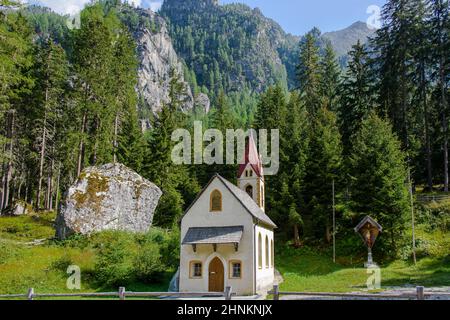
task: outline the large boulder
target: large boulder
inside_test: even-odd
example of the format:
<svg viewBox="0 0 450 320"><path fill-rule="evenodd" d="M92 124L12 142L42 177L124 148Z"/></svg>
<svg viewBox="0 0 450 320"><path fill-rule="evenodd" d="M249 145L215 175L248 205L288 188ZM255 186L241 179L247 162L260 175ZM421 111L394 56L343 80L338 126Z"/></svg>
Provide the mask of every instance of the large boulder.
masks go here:
<svg viewBox="0 0 450 320"><path fill-rule="evenodd" d="M84 170L75 184L70 187L60 208L56 222L56 228L57 238L62 240L73 234L80 234L87 235L106 230L118 230L134 232L147 232L151 227L155 210L162 193L158 187L135 172L121 164L108 164L100 167L91 167Z"/></svg>
<svg viewBox="0 0 450 320"><path fill-rule="evenodd" d="M31 205L30 205L23 201L19 200L16 200L12 205L5 209L2 213L3 214L7 216L16 216L29 215L32 211Z"/></svg>

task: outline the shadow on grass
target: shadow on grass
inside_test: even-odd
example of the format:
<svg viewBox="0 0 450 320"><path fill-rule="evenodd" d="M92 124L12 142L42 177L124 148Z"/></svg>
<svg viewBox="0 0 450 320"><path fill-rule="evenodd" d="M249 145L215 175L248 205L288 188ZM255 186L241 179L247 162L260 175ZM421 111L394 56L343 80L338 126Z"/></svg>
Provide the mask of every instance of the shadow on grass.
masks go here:
<svg viewBox="0 0 450 320"><path fill-rule="evenodd" d="M158 279L147 283L140 281L133 281L127 284L116 286L103 286L98 288L95 292L113 292L117 291L120 286L126 287L126 291L139 292L168 292L170 282L175 272L164 272L158 276ZM91 284L95 287L95 282Z"/></svg>
<svg viewBox="0 0 450 320"><path fill-rule="evenodd" d="M302 248L298 249L290 248L288 249L284 249L281 253L277 255L277 268L282 274L287 273L294 273L307 276L322 276L349 268L342 265L333 263L329 258L324 256L316 251L308 248Z"/></svg>

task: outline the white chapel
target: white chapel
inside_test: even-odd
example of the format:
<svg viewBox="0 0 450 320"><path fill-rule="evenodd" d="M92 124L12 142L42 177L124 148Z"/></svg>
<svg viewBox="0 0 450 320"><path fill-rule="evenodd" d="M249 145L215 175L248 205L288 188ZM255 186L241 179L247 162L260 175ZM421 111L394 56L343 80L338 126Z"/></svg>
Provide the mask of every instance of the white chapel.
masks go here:
<svg viewBox="0 0 450 320"><path fill-rule="evenodd" d="M186 212L181 223L181 242L179 288L180 292L223 292L227 286L231 286L234 293L241 295L253 295L271 289L274 283L275 268L274 255L274 230L277 225L265 214L265 183L262 162L253 139L251 136L246 146L245 157L245 164L240 165L237 186L217 174L213 177Z"/></svg>

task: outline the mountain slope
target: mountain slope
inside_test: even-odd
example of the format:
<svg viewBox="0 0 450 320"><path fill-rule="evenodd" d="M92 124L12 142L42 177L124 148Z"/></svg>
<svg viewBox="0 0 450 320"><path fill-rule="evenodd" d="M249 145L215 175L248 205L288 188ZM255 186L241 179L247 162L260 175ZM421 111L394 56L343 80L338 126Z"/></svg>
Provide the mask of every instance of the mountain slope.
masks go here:
<svg viewBox="0 0 450 320"><path fill-rule="evenodd" d="M287 88L287 73L285 64L292 49L297 45L297 38L287 35L279 25L272 20L265 17L259 9L254 9L242 4L219 5L216 0L165 0L160 13L169 22L171 35L176 50L196 76L195 82L201 87L205 87L215 95L221 90L228 92L250 89L257 92L262 91L270 85L280 83Z"/></svg>
<svg viewBox="0 0 450 320"><path fill-rule="evenodd" d="M366 43L369 37L373 36L375 34L375 30L372 30L367 27L367 24L359 21L353 24L347 28L338 31L325 33L321 37L330 41L333 47L336 52L337 56L345 56L358 41L358 39L362 43Z"/></svg>

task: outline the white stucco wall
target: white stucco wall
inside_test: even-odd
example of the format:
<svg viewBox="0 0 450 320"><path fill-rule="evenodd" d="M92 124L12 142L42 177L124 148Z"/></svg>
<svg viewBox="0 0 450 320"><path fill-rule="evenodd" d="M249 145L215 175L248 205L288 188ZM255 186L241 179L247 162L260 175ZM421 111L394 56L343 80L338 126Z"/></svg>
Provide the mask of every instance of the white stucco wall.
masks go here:
<svg viewBox="0 0 450 320"><path fill-rule="evenodd" d="M197 245L196 253L191 245L181 245L180 260L180 292L208 292L209 286L209 264L217 256L224 264L224 287L231 286L234 292L239 295L250 295L272 289L274 279L274 268L269 260L269 268L266 268L265 255L265 237L268 236L270 246L274 238L273 231L261 226L255 225L253 217L224 185L219 179L215 179L192 206L183 218L181 226L181 240L182 242L188 230L194 227L213 227L244 226L243 236L237 253L233 245L218 245L215 253L212 245ZM210 194L216 189L222 192L223 211L218 213L210 213ZM230 279L230 262L235 260L242 261L242 279ZM202 262L202 277L198 279L190 279L190 264L193 260ZM262 237L263 269L258 269L258 236L260 232ZM271 259L271 253L269 249L269 259Z"/></svg>
<svg viewBox="0 0 450 320"><path fill-rule="evenodd" d="M232 245L218 245L215 253L212 245L197 245L197 252L194 251L192 246L181 245L180 262L180 292L208 292L209 276L209 264L217 255L224 265L225 286L232 286L234 292L240 295L249 295L253 294L254 273L253 236L253 218L240 203L228 190L219 179L215 179L209 186L195 204L191 207L182 220L181 233L181 240L183 240L189 228L196 227L211 227L244 226L243 236L237 253ZM223 211L219 213L210 213L210 193L217 189L222 192L223 207ZM238 260L242 262L242 279L230 279L229 274L229 262L232 260ZM190 279L190 261L201 261L203 265L202 279Z"/></svg>
<svg viewBox="0 0 450 320"><path fill-rule="evenodd" d="M272 289L274 284L275 272L274 263L272 266L272 256L271 252L272 248L272 242L274 246L274 234L272 230L269 230L262 226L256 226L254 235L255 239L256 247L255 256L257 257L256 262L256 288L257 292L266 291ZM259 262L258 258L259 252L263 253L262 254L262 268L259 267ZM268 239L268 260L266 260L266 236ZM259 235L261 235L262 243L261 251L259 249ZM266 263L266 262L268 262L268 268Z"/></svg>

